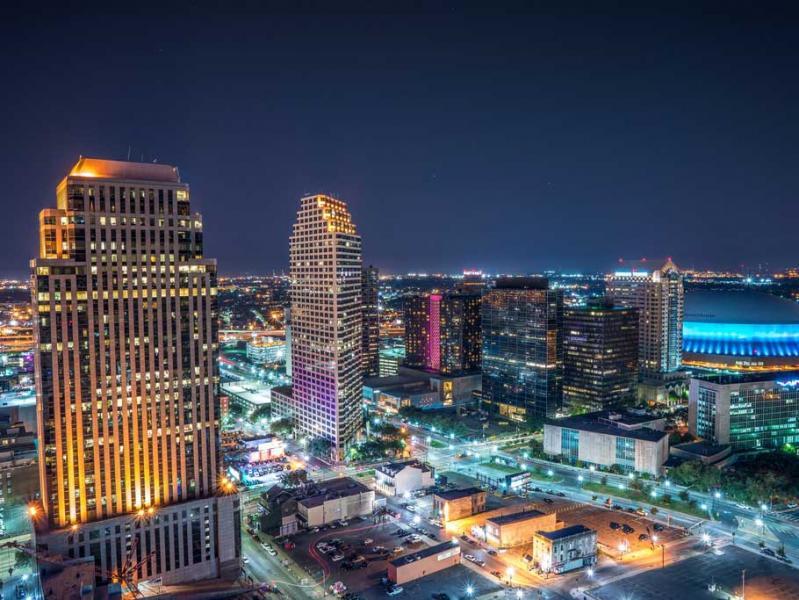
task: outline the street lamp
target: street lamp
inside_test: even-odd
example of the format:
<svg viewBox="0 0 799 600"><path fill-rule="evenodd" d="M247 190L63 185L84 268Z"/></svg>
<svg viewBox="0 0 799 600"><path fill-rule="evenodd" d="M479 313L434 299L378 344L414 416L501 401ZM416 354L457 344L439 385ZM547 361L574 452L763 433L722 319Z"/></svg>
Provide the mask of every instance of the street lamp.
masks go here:
<svg viewBox="0 0 799 600"><path fill-rule="evenodd" d="M514 567L510 566L508 566L506 571L508 579L509 584L511 584L515 571Z"/></svg>
<svg viewBox="0 0 799 600"><path fill-rule="evenodd" d="M466 592L469 597L470 597L473 595L474 591L473 587L470 585L469 584L466 588Z"/></svg>
<svg viewBox="0 0 799 600"><path fill-rule="evenodd" d="M594 573L594 569L592 568L588 568L587 571L587 576L589 577L593 577Z"/></svg>
<svg viewBox="0 0 799 600"><path fill-rule="evenodd" d="M552 469L548 469L547 474L547 476L552 477L554 475L554 471Z"/></svg>
<svg viewBox="0 0 799 600"><path fill-rule="evenodd" d="M523 593L521 589L518 589L516 593L516 598L520 600L523 596Z"/></svg>
<svg viewBox="0 0 799 600"><path fill-rule="evenodd" d="M578 482L582 483L584 481L584 477L582 475L578 475Z"/></svg>

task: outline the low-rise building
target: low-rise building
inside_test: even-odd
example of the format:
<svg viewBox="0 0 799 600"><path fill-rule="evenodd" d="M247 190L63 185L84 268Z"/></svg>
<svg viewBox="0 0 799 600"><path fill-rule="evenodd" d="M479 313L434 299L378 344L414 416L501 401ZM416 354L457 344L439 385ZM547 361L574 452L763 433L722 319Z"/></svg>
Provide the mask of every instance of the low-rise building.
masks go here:
<svg viewBox="0 0 799 600"><path fill-rule="evenodd" d="M416 460L393 462L380 465L375 468L375 488L386 496L399 496L431 487L435 484L433 469L428 465Z"/></svg>
<svg viewBox="0 0 799 600"><path fill-rule="evenodd" d="M374 510L375 492L352 478L345 477L323 482L317 485L317 493L309 495L297 501L297 519L307 527L315 527L325 525L338 520L344 520L359 516L371 515Z"/></svg>
<svg viewBox="0 0 799 600"><path fill-rule="evenodd" d="M462 489L438 492L433 495L433 505L434 513L438 514L444 522L453 521L485 511L487 494L484 490L474 487Z"/></svg>
<svg viewBox="0 0 799 600"><path fill-rule="evenodd" d="M576 525L551 531L539 531L534 534L532 560L542 572L562 573L585 567L593 566L596 562L597 532L582 525Z"/></svg>
<svg viewBox="0 0 799 600"><path fill-rule="evenodd" d="M557 518L555 512L547 514L534 509L521 512L494 517L487 520L485 526L486 542L494 547L503 548L518 546L532 542L536 531L551 531L557 527Z"/></svg>
<svg viewBox="0 0 799 600"><path fill-rule="evenodd" d="M522 469L495 462L488 462L479 464L475 468L475 478L482 483L497 489L506 490L517 490L529 484L531 477L530 473Z"/></svg>
<svg viewBox="0 0 799 600"><path fill-rule="evenodd" d="M284 362L286 358L286 341L270 337L261 336L247 341L246 346L246 355L248 360L255 363L273 363Z"/></svg>
<svg viewBox="0 0 799 600"><path fill-rule="evenodd" d="M410 407L426 410L439 409L474 403L474 391L480 389L482 381L481 373L459 373L447 374L399 366L398 372L390 376L372 377L364 379L363 394L365 402L388 412L398 412L401 408Z"/></svg>
<svg viewBox="0 0 799 600"><path fill-rule="evenodd" d="M547 420L544 429L544 452L548 455L561 457L571 462L579 462L605 467L616 465L627 471L660 475L669 455L668 434L664 431L665 419L626 412L610 411L602 411L560 419Z"/></svg>
<svg viewBox="0 0 799 600"><path fill-rule="evenodd" d="M448 541L389 561L387 571L389 580L396 584L403 584L440 571L459 564L461 552L459 544L453 541Z"/></svg>

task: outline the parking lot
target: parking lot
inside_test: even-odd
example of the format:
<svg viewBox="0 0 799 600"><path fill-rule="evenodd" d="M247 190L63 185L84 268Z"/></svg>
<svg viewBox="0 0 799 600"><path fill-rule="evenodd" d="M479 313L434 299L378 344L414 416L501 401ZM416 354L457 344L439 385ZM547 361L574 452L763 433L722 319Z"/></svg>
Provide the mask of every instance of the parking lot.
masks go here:
<svg viewBox="0 0 799 600"><path fill-rule="evenodd" d="M600 548L615 556L623 548L625 554L651 548L654 541L653 536L657 536L657 544L665 544L683 538L683 531L656 522L645 516L624 510L607 509L603 507L583 504L576 508L558 512L558 519L564 522L567 526L581 524L597 531ZM623 508L635 508L632 504L624 503Z"/></svg>
<svg viewBox="0 0 799 600"><path fill-rule="evenodd" d="M726 546L721 555L707 553L672 564L663 569L654 569L604 586L591 592L592 596L599 600L617 600L621 598L633 598L637 600L697 600L727 598L726 594L736 594L741 592L742 570L746 570L746 598L790 600L799 599L799 571L769 558L732 546Z"/></svg>
<svg viewBox="0 0 799 600"><path fill-rule="evenodd" d="M324 569L328 586L340 580L346 585L347 591L359 594L363 597L385 597L385 588L381 583L381 578L386 577L387 561L407 553L416 551L437 542L426 535L413 530L406 520L403 525L393 518L387 521L375 523L371 517L350 521L348 526L299 534L294 537L296 547L292 554L295 561L308 573L318 573L320 568ZM418 528L423 532L436 529L429 526ZM396 535L401 529L403 536Z"/></svg>

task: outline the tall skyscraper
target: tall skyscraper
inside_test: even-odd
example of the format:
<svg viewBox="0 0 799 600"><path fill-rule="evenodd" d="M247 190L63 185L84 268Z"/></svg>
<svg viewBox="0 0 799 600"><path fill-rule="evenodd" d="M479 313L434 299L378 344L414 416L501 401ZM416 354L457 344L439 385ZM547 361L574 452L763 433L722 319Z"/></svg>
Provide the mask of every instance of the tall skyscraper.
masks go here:
<svg viewBox="0 0 799 600"><path fill-rule="evenodd" d="M676 371L681 365L684 306L684 294L683 275L670 259L660 269L650 270L643 264L635 264L628 269L617 271L606 278L606 295L618 305L637 309L639 314L639 367L643 376L656 376Z"/></svg>
<svg viewBox="0 0 799 600"><path fill-rule="evenodd" d="M593 412L603 410L630 401L635 401L638 376L638 315L636 309L613 306L612 302L603 299L590 301L587 306L564 309L564 377L563 388L564 404L573 410Z"/></svg>
<svg viewBox="0 0 799 600"><path fill-rule="evenodd" d="M320 437L331 442L333 457L341 459L361 428L362 378L361 352L362 338L362 274L361 239L345 203L329 196L317 195L303 198L290 240L292 390L291 407L299 436Z"/></svg>
<svg viewBox="0 0 799 600"><path fill-rule="evenodd" d="M363 267L362 274L362 303L363 307L362 326L362 367L364 376L371 377L379 375L379 305L378 301L379 295L379 271L375 266Z"/></svg>
<svg viewBox="0 0 799 600"><path fill-rule="evenodd" d="M479 295L451 293L443 294L434 293L427 295L419 295L407 297L404 303L405 343L406 354L405 365L446 374L466 373L480 370L482 350L480 310L481 299Z"/></svg>
<svg viewBox="0 0 799 600"><path fill-rule="evenodd" d="M483 367L482 394L483 403L495 412L510 419L519 421L555 416L562 403L563 357L562 329L563 325L563 291L550 289L546 278L499 278L495 287L484 294L482 301L482 330L483 342L482 363Z"/></svg>
<svg viewBox="0 0 799 600"><path fill-rule="evenodd" d="M67 558L93 556L100 573L127 581L155 578L172 583L238 573L240 551L239 496L223 494L233 487L222 478L219 429L216 261L203 258L202 216L190 212L188 184L181 182L175 166L82 158L56 188L57 207L40 212L40 253L31 263L36 347L35 358L42 516L37 525L39 543Z"/></svg>

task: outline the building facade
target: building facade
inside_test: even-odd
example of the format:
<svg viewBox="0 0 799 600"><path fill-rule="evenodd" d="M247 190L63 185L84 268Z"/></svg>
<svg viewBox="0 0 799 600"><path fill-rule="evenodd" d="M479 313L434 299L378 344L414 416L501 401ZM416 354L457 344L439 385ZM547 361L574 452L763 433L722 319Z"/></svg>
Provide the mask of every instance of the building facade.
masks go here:
<svg viewBox="0 0 799 600"><path fill-rule="evenodd" d="M647 417L611 411L602 411L567 418L548 421L544 428L544 452L551 456L559 456L571 462L579 462L605 467L616 465L628 472L648 473L656 476L660 475L669 455L668 434L664 431L665 419L658 417Z"/></svg>
<svg viewBox="0 0 799 600"><path fill-rule="evenodd" d="M639 368L644 376L655 376L673 372L680 369L682 358L684 307L684 292L683 275L670 259L659 269L649 271L645 265L617 271L606 279L606 295L618 305L637 309L639 317Z"/></svg>
<svg viewBox="0 0 799 600"><path fill-rule="evenodd" d="M712 443L722 445L729 444L734 452L781 448L786 444L799 445L799 372L775 372L708 375L691 379L689 394L689 429L692 434Z"/></svg>
<svg viewBox="0 0 799 600"><path fill-rule="evenodd" d="M405 555L388 562L387 571L388 579L395 584L400 585L443 570L454 566L460 563L461 551L460 545L455 541L447 541L442 543Z"/></svg>
<svg viewBox="0 0 799 600"><path fill-rule="evenodd" d="M441 373L448 374L479 371L481 366L481 353L480 296L475 294L435 294L411 296L405 299L404 306L405 340L405 365Z"/></svg>
<svg viewBox="0 0 799 600"><path fill-rule="evenodd" d="M92 555L101 574L121 573L134 556L143 562L131 576L135 580L157 577L172 583L238 572L240 549L238 496L219 496L222 471L219 430L216 261L203 257L202 216L190 211L188 184L181 182L176 168L164 165L81 158L56 189L57 206L40 212L40 253L31 266L36 345L35 359L42 517L37 523L39 544L70 558Z"/></svg>
<svg viewBox="0 0 799 600"><path fill-rule="evenodd" d="M246 341L246 356L249 361L256 363L273 363L284 362L286 358L286 345L285 341L274 338L263 336Z"/></svg>
<svg viewBox="0 0 799 600"><path fill-rule="evenodd" d="M379 272L376 267L370 266L362 269L362 304L363 308L362 319L362 365L364 377L373 377L379 375Z"/></svg>
<svg viewBox="0 0 799 600"><path fill-rule="evenodd" d="M401 496L431 487L435 484L434 470L429 466L416 460L411 461L387 463L375 467L375 486L376 490L387 496Z"/></svg>
<svg viewBox="0 0 799 600"><path fill-rule="evenodd" d="M438 492L433 495L433 513L439 515L444 523L457 520L466 517L485 511L487 495L486 491L476 487Z"/></svg>
<svg viewBox="0 0 799 600"><path fill-rule="evenodd" d="M527 510L521 512L494 517L487 520L485 526L486 542L496 548L508 548L531 543L537 531L550 531L555 529L557 525L557 518L556 513L545 513L535 510Z"/></svg>
<svg viewBox="0 0 799 600"><path fill-rule="evenodd" d="M534 537L532 551L533 560L544 573L563 573L595 565L597 558L597 532L582 525L575 525L552 531L538 531Z"/></svg>
<svg viewBox="0 0 799 600"><path fill-rule="evenodd" d="M638 378L638 315L636 309L617 307L606 301L596 301L582 307L569 308L564 311L564 377L563 388L564 404L573 411L597 411L636 400L636 390Z"/></svg>
<svg viewBox="0 0 799 600"><path fill-rule="evenodd" d="M296 433L301 436L324 438L332 444L331 455L340 460L362 427L361 399L362 393L362 299L361 240L345 203L329 196L317 195L303 198L290 240L291 317L292 411Z"/></svg>
<svg viewBox="0 0 799 600"><path fill-rule="evenodd" d="M549 289L547 280L542 278L499 278L495 287L483 295L481 312L483 339L483 353L482 402L493 412L513 420L523 421L528 419L554 416L562 405L563 359L563 291Z"/></svg>

